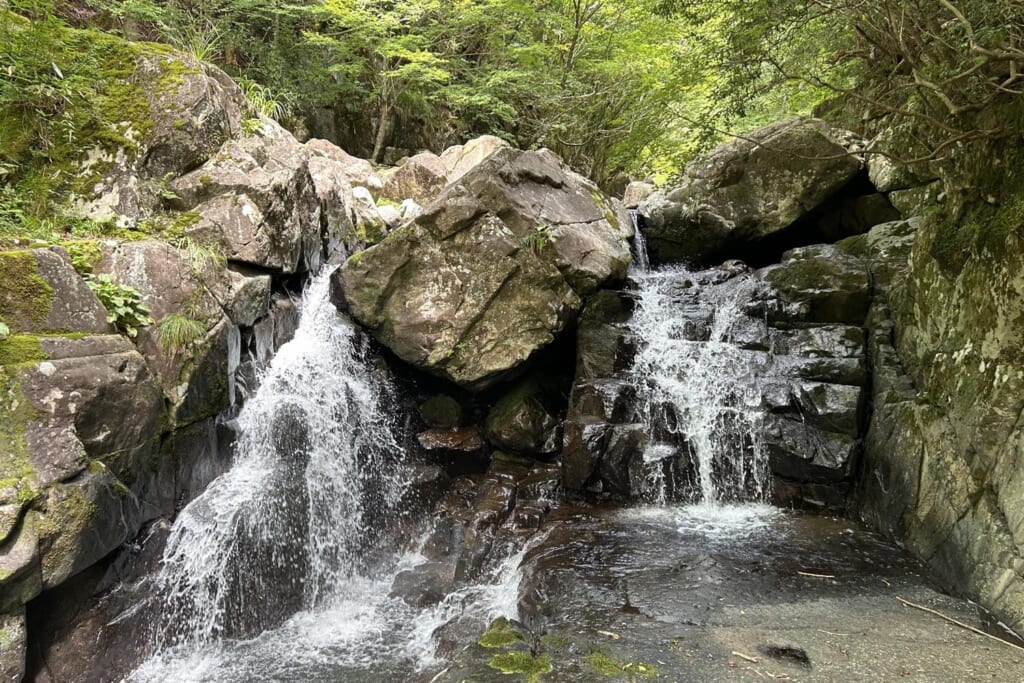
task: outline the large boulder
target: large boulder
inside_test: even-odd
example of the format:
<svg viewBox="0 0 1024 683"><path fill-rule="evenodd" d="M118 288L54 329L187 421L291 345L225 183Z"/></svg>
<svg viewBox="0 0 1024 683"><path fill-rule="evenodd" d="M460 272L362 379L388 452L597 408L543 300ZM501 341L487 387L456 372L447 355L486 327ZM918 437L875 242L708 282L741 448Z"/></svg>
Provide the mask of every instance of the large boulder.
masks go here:
<svg viewBox="0 0 1024 683"><path fill-rule="evenodd" d="M841 191L864 169L864 162L856 153L864 144L852 134L832 127L821 120L796 118L776 123L725 144L687 165L678 187L651 195L640 205L650 252L654 260L705 263L730 253L736 255L743 247L781 233Z"/></svg>
<svg viewBox="0 0 1024 683"><path fill-rule="evenodd" d="M112 332L113 328L106 320L107 312L96 296L73 268L67 252L59 247L18 251L0 251L0 318L13 333L61 333L82 332L102 334Z"/></svg>
<svg viewBox="0 0 1024 683"><path fill-rule="evenodd" d="M485 424L488 440L497 448L519 453L544 455L556 452L560 446L559 421L546 404L549 391L537 377L528 377L515 385L494 404L488 413Z"/></svg>
<svg viewBox="0 0 1024 683"><path fill-rule="evenodd" d="M89 151L83 166L83 173L93 173L103 168L100 179L86 196L79 197L75 203L78 214L100 222L113 221L123 225L130 225L152 213L160 204L161 186L166 178L177 176L204 162L227 141L239 134L241 118L246 106L242 90L222 71L182 53L139 47L139 56L130 83L143 93L147 106L143 112L125 110L125 115L139 117L137 121L126 121L132 134L125 136L134 141L131 149L122 148L114 152L100 148Z"/></svg>
<svg viewBox="0 0 1024 683"><path fill-rule="evenodd" d="M1020 342L1024 328L1024 241L1021 237L1019 178L1011 163L1004 192L994 203L980 202L961 215L949 210L932 210L923 220L885 226L862 242L881 293L872 311L873 399L861 498L864 517L902 542L943 581L972 596L1014 630L1024 628L1024 428L1024 356ZM988 155L977 162L987 167L993 163Z"/></svg>
<svg viewBox="0 0 1024 683"><path fill-rule="evenodd" d="M591 183L567 170L551 152L522 152L503 146L445 189L417 220L390 234L383 242L349 259L338 275L349 311L383 343L409 363L474 390L488 386L517 368L538 349L548 345L580 309L581 298L605 283L623 278L630 259L628 239L632 236L632 224L619 205L604 197Z"/></svg>
<svg viewBox="0 0 1024 683"><path fill-rule="evenodd" d="M427 152L422 152L410 158L404 163L386 175L381 195L397 202L409 198L422 205L428 203L448 184L447 169L440 156Z"/></svg>
<svg viewBox="0 0 1024 683"><path fill-rule="evenodd" d="M449 183L457 181L473 168L481 163L498 150L512 147L507 142L495 136L485 135L473 139L464 144L447 148L440 156L440 160L444 165L446 178Z"/></svg>
<svg viewBox="0 0 1024 683"><path fill-rule="evenodd" d="M109 274L115 281L135 288L150 311L155 324L139 330L136 343L164 390L172 409L171 416L177 424L182 424L213 416L234 402L231 359L238 361L236 352L241 342L238 331L239 326L251 326L268 314L271 283L268 275L241 273L226 267L216 252L200 249L178 249L161 240L118 243L106 247L102 258L95 268L97 272Z"/></svg>
<svg viewBox="0 0 1024 683"><path fill-rule="evenodd" d="M370 183L372 173L359 180L363 170L349 155L321 140L304 146L278 124L264 117L256 134L227 142L208 162L171 182L168 204L187 218L181 227L182 235L202 245L216 245L230 261L287 273L314 270L337 253L378 240L383 226L369 190L359 182Z"/></svg>

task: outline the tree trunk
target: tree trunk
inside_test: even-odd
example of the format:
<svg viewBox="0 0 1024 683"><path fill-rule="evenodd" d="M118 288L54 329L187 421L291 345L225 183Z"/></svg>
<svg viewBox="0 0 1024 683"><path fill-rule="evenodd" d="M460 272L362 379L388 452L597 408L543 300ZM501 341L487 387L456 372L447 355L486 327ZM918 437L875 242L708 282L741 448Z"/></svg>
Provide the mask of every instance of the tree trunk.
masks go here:
<svg viewBox="0 0 1024 683"><path fill-rule="evenodd" d="M382 97L380 101L379 110L379 116L373 151L370 159L374 164L379 163L387 138L391 112L391 106L386 97Z"/></svg>

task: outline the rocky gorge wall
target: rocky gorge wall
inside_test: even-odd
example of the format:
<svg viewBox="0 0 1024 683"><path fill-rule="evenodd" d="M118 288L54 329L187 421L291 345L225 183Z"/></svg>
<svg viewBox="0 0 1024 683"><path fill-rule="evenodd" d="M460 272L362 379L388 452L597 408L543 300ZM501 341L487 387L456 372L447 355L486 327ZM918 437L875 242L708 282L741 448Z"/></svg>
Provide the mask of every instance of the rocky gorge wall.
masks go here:
<svg viewBox="0 0 1024 683"><path fill-rule="evenodd" d="M155 567L170 518L229 464L232 416L258 381L258 370L294 331L296 312L290 295L322 264L336 265L332 300L381 344L383 362L404 373L415 505L427 510L440 498L427 568L401 576L394 589L412 603L441 599L451 587L476 575L497 540L537 529L559 495L618 502L643 498L649 427L639 419L630 369L639 343L630 327L637 292L628 279L633 222L622 207L547 151L519 151L489 136L437 154L420 153L394 169L378 169L321 139L301 143L275 122L251 114L238 88L224 74L177 54L144 49L132 76L149 97L146 135L127 148L86 150L82 158L97 182L65 199L78 215L111 227L112 233L50 244L4 242L0 255L0 315L11 333L0 341L0 603L4 675L17 680L28 666L35 680L83 680L130 668L140 657L139 624L110 625L139 595L122 588ZM755 399L764 411L776 503L859 513L922 557L950 588L978 599L1014 628L1024 627L1024 475L1020 464L1024 374L1019 347L1024 276L1012 173L997 206L962 220L936 213L923 201L939 191L864 155L865 140L818 120L796 119L772 125L690 164L679 184L644 197L639 212L655 263L686 261L694 273L677 282L679 298L707 308L701 289L751 289L740 331L728 340L752 372L774 374ZM152 319L131 338L116 327L87 280L101 276L137 290ZM709 315L688 318L687 341L705 343ZM173 339L164 324L186 318L192 333ZM679 477L692 476L693 465L681 462Z"/></svg>
<svg viewBox="0 0 1024 683"><path fill-rule="evenodd" d="M1020 343L1024 322L1024 245L1021 241L1020 177L1004 150L988 149L966 165L993 164L996 177L1004 176L987 197L956 196L963 178L947 177L943 184L953 193L944 197L932 186L918 230L895 247L883 247L885 262L897 254L907 267L875 278L881 297L872 314L875 364L874 402L861 495L863 517L905 543L948 585L983 604L1019 632L1024 622L1024 493L1022 425L1024 367Z"/></svg>

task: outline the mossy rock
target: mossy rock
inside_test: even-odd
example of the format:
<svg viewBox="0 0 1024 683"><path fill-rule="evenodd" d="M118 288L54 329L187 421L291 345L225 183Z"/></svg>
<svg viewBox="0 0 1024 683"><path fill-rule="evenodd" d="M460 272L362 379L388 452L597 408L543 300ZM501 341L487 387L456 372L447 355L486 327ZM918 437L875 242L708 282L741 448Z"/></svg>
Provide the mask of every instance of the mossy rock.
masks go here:
<svg viewBox="0 0 1024 683"><path fill-rule="evenodd" d="M36 259L31 251L0 251L0 314L12 331L25 331L40 330L44 328L54 300L54 292L49 283L40 276Z"/></svg>
<svg viewBox="0 0 1024 683"><path fill-rule="evenodd" d="M14 371L0 366L0 443L4 444L4 448L0 451L0 503L24 505L37 495L33 469L29 463L26 434L29 423L38 417L38 411L26 398ZM9 341L0 343L0 351ZM38 340L34 344L38 349Z"/></svg>
<svg viewBox="0 0 1024 683"><path fill-rule="evenodd" d="M460 426L463 418L463 410L458 401L447 395L441 394L430 398L419 406L419 412L425 423L431 427L446 429L452 429Z"/></svg>
<svg viewBox="0 0 1024 683"><path fill-rule="evenodd" d="M0 139L5 141L3 157L16 171L5 179L10 189L0 200L0 207L25 218L21 222L0 220L0 235L33 235L50 239L62 233L92 234L80 232L77 218L95 219L98 226L111 219L123 227L160 205L159 180L169 173L178 174L200 163L237 131L244 96L225 74L165 45L128 41L106 32L71 28L53 17L32 21L17 17L9 26L7 51L16 68L23 67L27 93L57 87L63 95L60 109L35 103L31 96L0 108ZM46 52L45 63L40 64L39 51ZM45 157L36 150L46 148Z"/></svg>
<svg viewBox="0 0 1024 683"><path fill-rule="evenodd" d="M107 312L92 291L72 267L70 258L62 248L56 247L49 249L36 249L29 251L0 251L0 315L12 333L62 333L79 332L107 333L112 329L106 319Z"/></svg>
<svg viewBox="0 0 1024 683"><path fill-rule="evenodd" d="M507 647L520 642L523 640L522 635L511 626L507 618L503 617L498 617L492 621L488 628L477 641L480 646L489 649L498 649Z"/></svg>
<svg viewBox="0 0 1024 683"><path fill-rule="evenodd" d="M801 322L862 324L866 316L870 298L870 287L866 265L862 260L832 245L818 245L793 250L785 254L781 264L761 271L766 281L774 287L785 302L802 306Z"/></svg>

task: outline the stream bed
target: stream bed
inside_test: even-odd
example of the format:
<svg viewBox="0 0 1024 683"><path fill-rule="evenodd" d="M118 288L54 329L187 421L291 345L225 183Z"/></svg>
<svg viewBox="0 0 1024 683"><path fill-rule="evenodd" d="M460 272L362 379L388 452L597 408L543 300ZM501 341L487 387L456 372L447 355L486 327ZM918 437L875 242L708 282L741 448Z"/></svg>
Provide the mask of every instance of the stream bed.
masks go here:
<svg viewBox="0 0 1024 683"><path fill-rule="evenodd" d="M464 651L439 681L510 681L492 667L496 653L535 650L543 681L647 680L692 681L770 680L819 681L1001 681L1020 680L1024 670L1024 651L971 632L899 601L899 597L982 629L982 616L974 604L945 595L931 585L922 567L899 549L851 521L789 512L759 504L711 509L703 506L615 509L565 507L551 514L549 534L525 557L522 640L503 650L474 646Z"/></svg>

